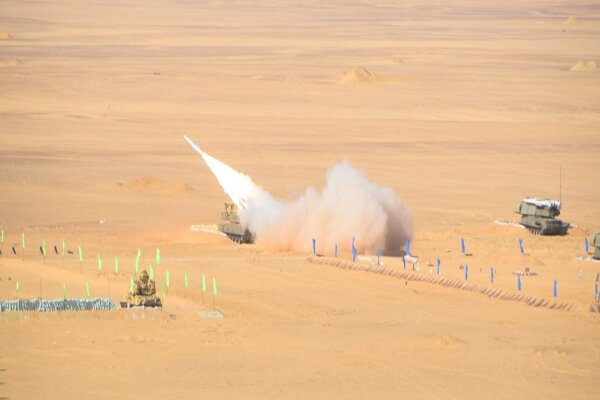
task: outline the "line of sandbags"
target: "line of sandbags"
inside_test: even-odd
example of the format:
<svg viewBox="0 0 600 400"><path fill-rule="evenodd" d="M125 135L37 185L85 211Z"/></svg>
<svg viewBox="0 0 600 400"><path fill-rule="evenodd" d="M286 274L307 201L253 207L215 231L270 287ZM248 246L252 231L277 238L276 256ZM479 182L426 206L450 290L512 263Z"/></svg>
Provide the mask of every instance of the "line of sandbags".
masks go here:
<svg viewBox="0 0 600 400"><path fill-rule="evenodd" d="M48 312L74 311L95 310L114 310L115 307L110 298L96 298L92 299L57 299L53 300L35 299L0 300L0 312L14 312L25 311Z"/></svg>

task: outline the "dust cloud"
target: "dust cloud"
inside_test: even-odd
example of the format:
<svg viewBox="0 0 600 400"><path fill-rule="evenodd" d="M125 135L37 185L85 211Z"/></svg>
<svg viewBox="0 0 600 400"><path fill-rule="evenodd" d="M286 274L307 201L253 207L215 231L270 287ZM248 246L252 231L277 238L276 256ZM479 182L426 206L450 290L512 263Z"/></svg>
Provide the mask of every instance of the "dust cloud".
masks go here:
<svg viewBox="0 0 600 400"><path fill-rule="evenodd" d="M256 243L272 251L310 250L312 245L312 238L316 239L318 253L333 254L336 242L340 251L350 251L353 236L359 253L374 254L379 247L386 254L398 254L405 241L412 237L412 219L407 209L392 189L379 186L371 181L346 160L328 170L325 186L319 191L312 187L307 188L304 194L298 198L287 203L280 202L265 194L249 201L247 209L240 211L241 222L256 236Z"/></svg>

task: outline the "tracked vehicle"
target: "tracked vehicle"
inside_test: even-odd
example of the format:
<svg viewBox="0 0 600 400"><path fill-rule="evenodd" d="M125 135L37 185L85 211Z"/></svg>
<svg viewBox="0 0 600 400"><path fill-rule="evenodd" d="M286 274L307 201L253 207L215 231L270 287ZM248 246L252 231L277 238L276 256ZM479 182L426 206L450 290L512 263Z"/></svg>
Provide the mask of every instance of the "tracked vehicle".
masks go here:
<svg viewBox="0 0 600 400"><path fill-rule="evenodd" d="M592 245L596 248L594 253L592 257L593 259L600 260L600 232L599 232L595 234L595 235L592 242Z"/></svg>
<svg viewBox="0 0 600 400"><path fill-rule="evenodd" d="M253 243L254 238L250 231L242 226L235 205L231 203L225 203L225 211L221 213L220 219L218 223L218 230L226 235L235 242L240 243Z"/></svg>
<svg viewBox="0 0 600 400"><path fill-rule="evenodd" d="M521 219L520 224L534 234L545 235L566 235L570 224L555 218L560 215L561 202L556 200L533 198L526 198L516 206L514 212L521 215Z"/></svg>

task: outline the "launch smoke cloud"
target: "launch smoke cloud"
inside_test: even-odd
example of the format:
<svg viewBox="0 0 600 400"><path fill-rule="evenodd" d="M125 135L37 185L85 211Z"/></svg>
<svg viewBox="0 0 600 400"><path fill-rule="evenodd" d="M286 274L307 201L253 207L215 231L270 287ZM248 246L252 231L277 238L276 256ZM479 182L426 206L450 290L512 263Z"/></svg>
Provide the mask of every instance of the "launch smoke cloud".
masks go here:
<svg viewBox="0 0 600 400"><path fill-rule="evenodd" d="M342 162L329 170L326 177L326 184L320 191L309 186L303 195L289 202L279 201L251 180L249 176L243 174L205 153L189 139L185 137L189 144L200 154L215 176L225 192L238 207L242 225L247 228L255 235L257 244L270 250L279 251L299 250L306 251L311 248L313 237L317 242L317 252L328 254L333 252L336 242L341 251L350 251L353 237L358 252L375 254L378 248L385 254L399 254L401 248L412 235L412 221L409 212L391 188L379 186L368 180L364 173L357 170L347 161Z"/></svg>

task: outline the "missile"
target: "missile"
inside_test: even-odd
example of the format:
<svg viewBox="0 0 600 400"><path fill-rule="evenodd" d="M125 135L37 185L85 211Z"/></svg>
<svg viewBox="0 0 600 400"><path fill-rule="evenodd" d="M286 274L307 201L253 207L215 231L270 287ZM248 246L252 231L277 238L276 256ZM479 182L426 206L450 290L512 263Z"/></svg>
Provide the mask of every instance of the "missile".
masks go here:
<svg viewBox="0 0 600 400"><path fill-rule="evenodd" d="M184 138L192 148L195 151L201 156L225 192L239 209L248 209L248 200L254 198L263 191L248 176L237 171L220 161L206 153L188 137L184 134Z"/></svg>

